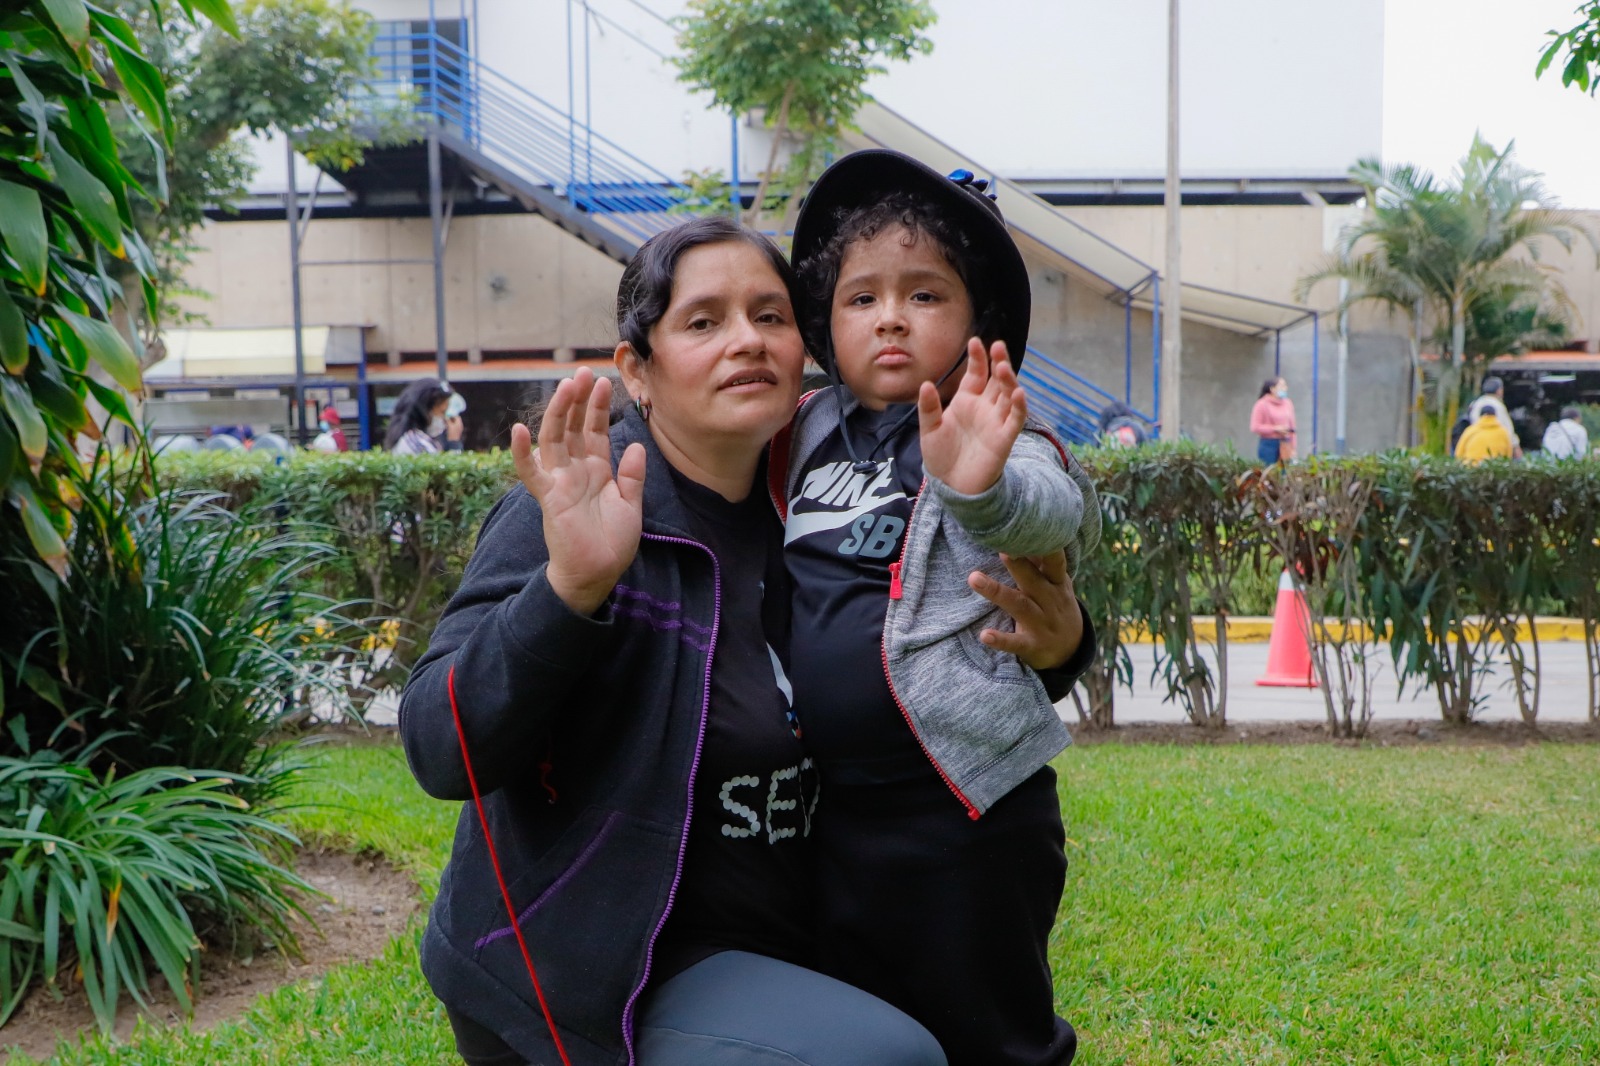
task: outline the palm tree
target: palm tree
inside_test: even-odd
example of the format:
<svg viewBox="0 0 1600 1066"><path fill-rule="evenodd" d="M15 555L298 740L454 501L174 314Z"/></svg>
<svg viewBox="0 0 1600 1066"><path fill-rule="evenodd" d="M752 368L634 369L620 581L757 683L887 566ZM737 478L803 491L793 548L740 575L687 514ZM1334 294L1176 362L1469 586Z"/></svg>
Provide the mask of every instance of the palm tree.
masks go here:
<svg viewBox="0 0 1600 1066"><path fill-rule="evenodd" d="M1535 173L1515 163L1511 143L1501 152L1477 135L1449 184L1439 182L1427 172L1408 165L1386 166L1376 160L1361 160L1349 173L1365 192L1368 214L1341 234L1340 247L1297 283L1296 293L1301 300L1320 281L1338 277L1351 283L1344 306L1371 300L1409 315L1412 411L1423 397L1429 450L1443 450L1460 404L1467 367L1467 325L1476 307L1485 302L1565 305L1567 299L1547 267L1540 262L1541 238L1550 237L1570 251L1575 235L1582 235L1600 253L1595 237L1571 213L1557 209ZM1427 397L1420 356L1424 322L1431 319L1448 336L1449 358L1434 378L1431 398Z"/></svg>

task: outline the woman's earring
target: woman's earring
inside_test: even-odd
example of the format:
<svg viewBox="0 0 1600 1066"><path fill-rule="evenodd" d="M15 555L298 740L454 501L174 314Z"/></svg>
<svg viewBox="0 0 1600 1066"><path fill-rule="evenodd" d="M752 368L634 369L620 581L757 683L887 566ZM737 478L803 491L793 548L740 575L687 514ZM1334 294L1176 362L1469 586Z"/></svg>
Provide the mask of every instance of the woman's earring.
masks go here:
<svg viewBox="0 0 1600 1066"><path fill-rule="evenodd" d="M634 407L641 420L648 422L650 418L652 408L649 401L635 398L633 402Z"/></svg>

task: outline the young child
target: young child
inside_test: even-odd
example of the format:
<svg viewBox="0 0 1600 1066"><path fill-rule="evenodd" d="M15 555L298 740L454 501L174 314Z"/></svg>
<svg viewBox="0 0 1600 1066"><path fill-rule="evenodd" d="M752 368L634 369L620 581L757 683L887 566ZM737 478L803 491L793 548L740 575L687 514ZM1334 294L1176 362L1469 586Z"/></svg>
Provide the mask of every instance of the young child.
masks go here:
<svg viewBox="0 0 1600 1066"><path fill-rule="evenodd" d="M1017 558L1066 550L1070 570L1099 540L1099 508L1092 485L1065 448L1041 426L1028 421L1014 371L1026 348L1031 298L1025 265L984 185L964 171L947 178L900 153L871 150L842 158L819 179L797 221L793 255L808 294L800 313L809 348L835 383L804 399L792 428L776 441L770 467L786 522L785 557L794 584L791 682L805 741L821 772L821 801L814 824L822 969L901 1008L935 1033L953 1066L1067 1064L1075 1053L1076 1034L1055 1012L1047 945L1065 879L1064 837L1051 759L1071 741L1038 674L990 644L1000 615L967 585L974 569L1003 580L1002 552ZM1056 675L1070 684L1094 656L1088 621L1079 651Z"/></svg>

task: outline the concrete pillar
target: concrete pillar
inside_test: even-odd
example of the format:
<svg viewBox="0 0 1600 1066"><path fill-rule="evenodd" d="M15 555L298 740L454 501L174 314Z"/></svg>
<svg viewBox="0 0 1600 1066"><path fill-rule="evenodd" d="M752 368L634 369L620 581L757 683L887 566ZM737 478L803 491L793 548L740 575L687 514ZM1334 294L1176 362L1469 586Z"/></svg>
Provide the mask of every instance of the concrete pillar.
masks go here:
<svg viewBox="0 0 1600 1066"><path fill-rule="evenodd" d="M560 363L566 363L575 361L576 357L576 352L574 347L557 347L553 353L554 361Z"/></svg>

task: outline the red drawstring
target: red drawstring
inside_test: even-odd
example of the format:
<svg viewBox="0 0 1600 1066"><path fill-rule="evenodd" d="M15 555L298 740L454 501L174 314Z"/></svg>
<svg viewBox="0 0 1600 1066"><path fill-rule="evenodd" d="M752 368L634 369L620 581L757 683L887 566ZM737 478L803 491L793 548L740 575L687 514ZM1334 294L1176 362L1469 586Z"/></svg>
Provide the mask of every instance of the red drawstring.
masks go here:
<svg viewBox="0 0 1600 1066"><path fill-rule="evenodd" d="M563 1066L571 1066L570 1062L547 1003L519 924L514 906L493 844L480 793L468 754L464 730L458 707L454 683L454 665L448 673L447 685L453 718L470 787L497 882L518 944L541 1009Z"/></svg>

